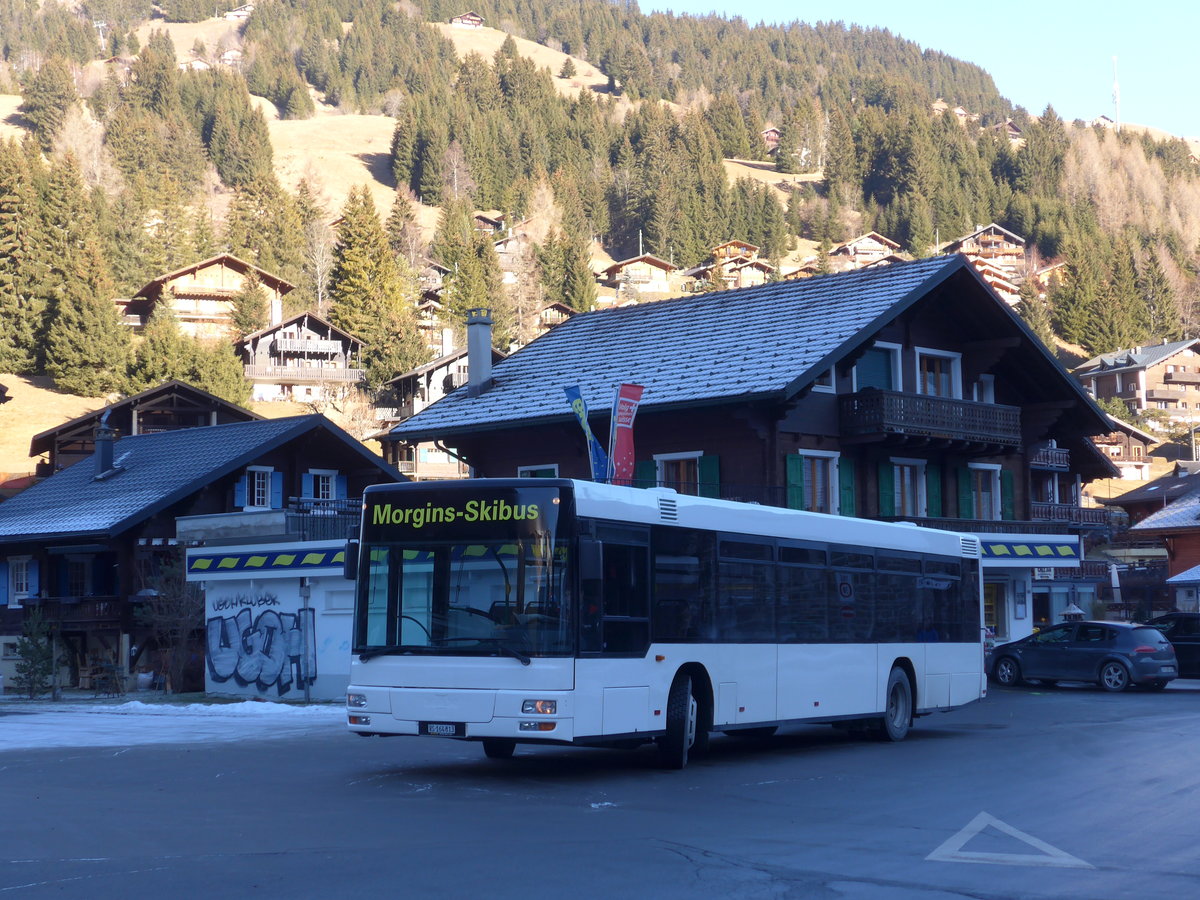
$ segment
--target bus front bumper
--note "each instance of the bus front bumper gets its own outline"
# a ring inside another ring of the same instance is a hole
[[[467,739],[504,738],[522,741],[571,742],[576,738],[570,692],[526,690],[520,691],[387,688],[350,685],[347,694],[347,714],[349,731],[366,735],[413,735]]]

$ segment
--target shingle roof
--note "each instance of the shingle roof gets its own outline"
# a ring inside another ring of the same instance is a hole
[[[783,397],[804,387],[867,334],[881,326],[953,274],[971,267],[962,256],[947,256],[889,266],[586,313],[567,320],[495,366],[493,387],[476,398],[459,389],[391,430],[397,438],[411,441],[514,424],[571,417],[562,388],[578,384],[590,409],[608,409],[616,386],[624,381],[645,386],[642,409],[701,405],[765,395]]]
[[[1160,477],[1147,484],[1112,498],[1097,499],[1102,505],[1122,507],[1139,503],[1158,501],[1165,505],[1181,498],[1195,491],[1200,491],[1200,468],[1196,464],[1180,461],[1171,473]]]
[[[122,470],[98,481],[92,460],[83,460],[0,504],[0,545],[34,538],[88,536],[111,538],[289,440],[320,427],[326,429],[389,473],[389,466],[321,415],[304,416],[226,424],[126,437],[113,444],[113,459]]]

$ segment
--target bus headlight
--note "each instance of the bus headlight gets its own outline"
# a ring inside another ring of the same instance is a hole
[[[367,699],[366,695],[357,693],[348,693],[346,699],[348,707],[357,708],[363,708],[367,706]]]
[[[557,704],[555,700],[527,700],[523,701],[521,710],[522,714],[535,714],[552,715],[556,714]]]

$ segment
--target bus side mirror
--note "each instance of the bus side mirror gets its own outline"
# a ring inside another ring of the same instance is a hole
[[[343,571],[344,577],[349,580],[357,580],[358,570],[359,540],[352,539],[347,541],[344,552]]]

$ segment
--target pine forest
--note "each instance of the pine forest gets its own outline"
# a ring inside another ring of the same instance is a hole
[[[751,27],[739,19],[640,13],[635,3],[601,0],[482,0],[474,9],[495,29],[569,55],[558,71],[536,65],[510,36],[494,54],[459,53],[437,24],[467,10],[440,0],[260,0],[240,29],[237,65],[179,65],[180,51],[211,60],[222,47],[177,48],[162,25],[207,20],[215,8],[198,0],[91,0],[75,8],[50,0],[0,0],[0,93],[18,96],[23,138],[0,139],[0,372],[51,376],[60,390],[90,396],[135,391],[174,376],[240,403],[249,394],[233,347],[186,339],[165,307],[135,336],[114,305],[162,273],[226,251],[298,286],[285,299],[287,313],[310,309],[363,340],[369,388],[430,358],[416,330],[423,270],[432,260],[445,275],[439,301],[447,327],[460,327],[470,307],[493,307],[498,348],[528,340],[530,312],[552,301],[585,311],[596,304],[595,254],[619,261],[646,252],[681,268],[698,265],[724,240],[749,241],[779,270],[801,242],[828,249],[868,230],[886,236],[915,258],[992,221],[1027,240],[1029,271],[1062,262],[1044,290],[1025,280],[1018,309],[1040,338],[1088,355],[1200,333],[1200,169],[1185,142],[1064,121],[1054,111],[1013,108],[981,68],[878,30],[833,23]],[[382,208],[365,186],[352,186],[339,208],[328,208],[318,184],[281,181],[260,97],[284,119],[307,119],[320,108],[391,119],[391,149],[375,168],[393,198]],[[520,277],[505,284],[492,241],[472,225],[480,209],[533,225]],[[261,292],[250,285],[236,301],[234,329],[244,335],[266,324]],[[789,190],[728,174],[724,160],[750,160],[778,174]],[[604,75],[598,89],[564,90],[585,63]],[[935,113],[935,102],[969,111],[969,117]],[[763,144],[767,126],[778,128],[775,148]]]

